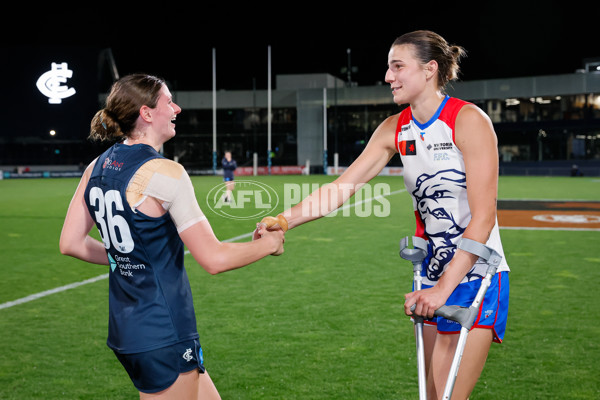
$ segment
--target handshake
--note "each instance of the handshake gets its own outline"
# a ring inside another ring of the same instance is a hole
[[[270,254],[273,255],[281,255],[284,251],[283,244],[285,241],[284,233],[288,230],[288,223],[285,217],[281,213],[276,217],[268,216],[263,218],[260,223],[257,224],[257,227],[253,234],[253,240],[264,238],[275,241],[275,244],[278,244],[277,250]]]

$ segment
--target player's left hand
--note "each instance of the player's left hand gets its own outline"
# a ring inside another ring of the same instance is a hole
[[[285,238],[283,228],[267,230],[267,225],[264,223],[258,223],[257,227],[253,233],[253,240],[263,239],[274,240],[278,243],[278,247],[271,255],[277,256],[283,254],[284,250],[283,246],[285,242]]]
[[[263,218],[258,224],[257,222],[256,228],[253,234],[253,241],[261,237],[264,230],[271,231],[278,230],[282,230],[284,234],[288,229],[288,225],[287,220],[281,213],[276,217],[268,216]]]
[[[415,291],[405,294],[405,298],[404,309],[407,316],[417,315],[433,319],[435,311],[443,305],[444,305],[448,297],[435,286],[434,287],[417,291]],[[417,305],[413,313],[410,309],[413,305]]]
[[[268,230],[273,230],[282,229],[284,233],[288,230],[288,223],[286,218],[281,214],[276,217],[268,216],[263,218],[260,223],[265,225]]]

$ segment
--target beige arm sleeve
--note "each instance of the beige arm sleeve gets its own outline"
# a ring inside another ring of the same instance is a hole
[[[198,222],[206,219],[197,201],[190,177],[181,165],[171,160],[159,158],[151,160],[140,167],[128,185],[127,194],[127,200],[133,211],[148,197],[152,197],[160,201],[164,209],[168,211],[179,232],[183,231]]]

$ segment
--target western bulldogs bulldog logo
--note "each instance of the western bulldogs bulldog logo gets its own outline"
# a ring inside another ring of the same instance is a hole
[[[453,169],[439,171],[433,175],[423,174],[416,180],[416,188],[412,193],[416,200],[418,210],[425,227],[425,232],[429,239],[430,255],[431,259],[426,270],[427,278],[433,281],[438,280],[445,266],[452,258],[456,249],[456,238],[461,236],[466,228],[467,220],[462,227],[458,221],[459,211],[455,193],[466,190],[466,176],[463,172]],[[481,277],[472,274],[467,276],[469,281]]]

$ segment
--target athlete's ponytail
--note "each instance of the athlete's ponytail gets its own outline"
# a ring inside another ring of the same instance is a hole
[[[92,119],[90,126],[90,131],[89,138],[93,140],[106,141],[116,141],[124,139],[127,136],[122,132],[118,122],[111,117],[111,112],[105,109],[100,109]]]

